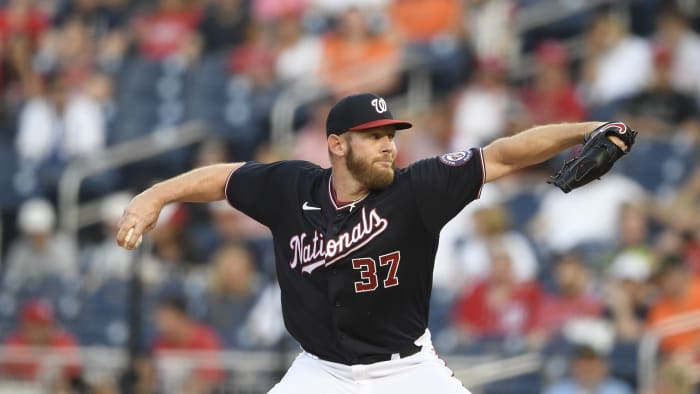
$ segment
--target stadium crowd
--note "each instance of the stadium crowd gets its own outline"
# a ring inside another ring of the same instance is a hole
[[[119,248],[113,238],[118,218],[131,196],[153,182],[193,167],[224,161],[306,159],[328,167],[324,122],[331,102],[348,92],[371,91],[393,98],[406,94],[412,70],[427,71],[432,92],[429,107],[404,110],[416,129],[399,137],[399,167],[425,157],[480,145],[536,124],[596,119],[625,121],[641,133],[633,150],[606,177],[568,195],[544,182],[567,158],[562,156],[486,187],[480,200],[471,204],[443,229],[435,270],[430,326],[438,349],[445,354],[516,354],[538,351],[549,361],[527,384],[486,386],[485,393],[631,393],[636,387],[638,346],[646,332],[660,332],[689,313],[700,311],[700,1],[633,0],[604,2],[538,25],[524,25],[522,15],[535,7],[557,8],[555,0],[0,0],[0,203],[3,241],[0,283],[0,338],[7,350],[0,359],[0,380],[40,381],[54,392],[120,392],[120,375],[96,373],[79,361],[81,346],[125,347],[129,339],[128,301],[135,254]],[[269,230],[222,202],[208,205],[171,205],[164,210],[137,268],[143,281],[143,331],[140,340],[137,393],[211,392],[236,380],[219,365],[174,368],[158,360],[162,351],[273,350],[290,346],[281,319]],[[75,160],[99,160],[102,150],[194,120],[203,121],[209,136],[204,142],[89,178],[80,190],[82,201],[99,200],[101,223],[82,228],[77,239],[62,233],[56,204],[58,184],[67,165]],[[700,325],[662,338],[652,393],[693,393],[700,376]],[[293,138],[283,145],[272,143],[270,110],[287,88],[312,83],[326,92],[296,109]],[[13,352],[34,346],[62,351],[66,358],[60,370],[12,358]]]

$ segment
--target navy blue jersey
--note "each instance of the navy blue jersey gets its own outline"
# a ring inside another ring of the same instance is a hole
[[[231,205],[269,227],[273,233],[278,278],[281,289],[284,320],[288,330],[305,350],[326,360],[352,365],[367,356],[397,353],[413,345],[413,341],[422,335],[427,327],[434,260],[441,228],[468,203],[478,197],[484,181],[484,164],[481,150],[473,149],[419,161],[406,168],[395,170],[394,182],[385,190],[372,192],[358,201],[342,204],[334,199],[330,170],[302,161],[283,161],[270,164],[248,163],[233,172],[226,185],[226,196]]]

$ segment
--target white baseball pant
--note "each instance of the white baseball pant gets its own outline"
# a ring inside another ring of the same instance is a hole
[[[454,376],[452,372],[437,355],[431,343],[429,330],[415,343],[423,348],[418,352],[408,357],[364,365],[347,365],[326,361],[304,351],[299,354],[280,382],[274,386],[268,394],[378,394],[395,393],[410,394],[414,393],[471,394]]]

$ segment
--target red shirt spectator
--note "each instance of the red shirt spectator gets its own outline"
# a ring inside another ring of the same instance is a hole
[[[43,32],[45,31],[48,25],[48,18],[41,12],[32,8],[30,2],[14,0],[10,2],[9,6],[0,9],[0,38],[4,45],[12,37],[18,35],[28,36],[32,44],[35,45]]]
[[[536,59],[537,65],[535,78],[531,86],[522,91],[522,101],[528,110],[531,122],[535,124],[542,124],[566,121],[582,121],[586,115],[586,109],[577,94],[568,74],[568,56],[564,47],[556,42],[549,41],[540,45],[536,52]]]
[[[457,302],[453,314],[453,322],[469,334],[479,337],[498,337],[512,334],[525,335],[532,331],[536,326],[541,294],[539,287],[533,282],[519,283],[512,271],[510,259],[505,254],[493,255],[492,268],[488,278],[463,295]]]
[[[547,334],[552,334],[559,330],[570,320],[583,316],[600,316],[603,311],[602,301],[589,291],[591,280],[591,276],[583,260],[575,252],[562,255],[558,260],[555,269],[556,293],[544,296],[537,321],[538,328],[543,330]]]
[[[470,332],[479,336],[502,336],[513,333],[526,334],[536,327],[536,312],[539,307],[540,291],[536,284],[532,282],[518,285],[510,291],[503,293],[501,300],[487,280],[478,285],[469,293],[458,300],[454,318],[457,324],[467,328]]]
[[[143,57],[153,60],[161,60],[173,55],[185,52],[194,35],[201,18],[201,12],[197,9],[185,7],[181,1],[175,0],[162,0],[157,11],[144,15],[137,19],[135,27],[140,44],[140,51]]]
[[[183,299],[176,297],[164,300],[159,304],[156,314],[156,325],[159,333],[153,344],[153,350],[156,357],[163,356],[163,352],[216,352],[222,349],[219,339],[214,330],[209,327],[194,321],[187,314],[185,303]],[[217,358],[213,363],[206,359],[198,360],[196,356],[187,355],[194,365],[201,364],[203,366],[190,370],[189,376],[179,376],[175,377],[167,373],[163,374],[170,378],[182,380],[182,384],[192,387],[203,387],[210,388],[222,380],[224,375]],[[176,374],[181,374],[182,370],[177,370]]]
[[[4,346],[11,347],[18,355],[22,351],[29,351],[36,350],[40,351],[35,360],[29,360],[15,361],[11,359],[4,360],[0,366],[0,373],[4,376],[13,379],[32,381],[36,379],[43,366],[41,362],[46,361],[46,356],[56,351],[56,357],[65,365],[62,377],[66,381],[80,374],[80,369],[77,348],[77,342],[71,334],[56,327],[52,310],[49,305],[41,301],[32,301],[22,308],[22,328],[18,331],[9,335],[4,342]]]

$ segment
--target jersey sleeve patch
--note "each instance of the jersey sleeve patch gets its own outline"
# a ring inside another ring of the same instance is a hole
[[[465,164],[472,158],[473,154],[471,150],[467,151],[463,151],[448,153],[444,154],[439,158],[440,162],[446,165],[454,167],[461,166]]]

